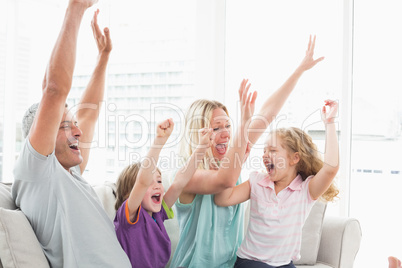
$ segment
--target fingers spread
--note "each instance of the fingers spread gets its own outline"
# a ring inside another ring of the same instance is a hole
[[[314,61],[314,65],[315,64],[323,60],[324,60],[325,57],[321,57],[317,59]]]
[[[238,93],[239,91],[239,97],[241,101],[243,94],[245,87],[246,83],[247,85],[248,79],[244,79],[242,80]]]
[[[254,106],[257,96],[257,91],[255,91],[254,90],[253,95],[251,99],[251,104],[253,104]]]
[[[309,36],[309,40],[308,47],[306,53],[310,50],[311,44],[311,35]]]
[[[94,13],[94,14],[93,18],[91,22],[91,26],[93,31],[94,36],[96,39],[100,37],[98,36],[102,36],[102,33],[100,29],[98,24],[97,17],[99,13],[99,9],[97,9]]]
[[[241,99],[242,104],[244,105],[245,103],[245,101],[248,95],[249,87],[250,89],[251,83],[250,85],[249,83],[243,92]]]
[[[315,34],[311,45],[311,51],[314,52],[315,46],[316,36]]]

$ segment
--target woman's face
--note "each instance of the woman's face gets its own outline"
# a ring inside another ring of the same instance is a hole
[[[218,108],[213,111],[210,123],[210,126],[213,130],[213,135],[211,136],[213,139],[212,151],[213,155],[217,160],[221,160],[225,155],[228,149],[229,142],[231,135],[231,127],[228,115],[226,113],[222,108]]]

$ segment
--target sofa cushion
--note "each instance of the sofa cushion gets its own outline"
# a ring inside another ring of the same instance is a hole
[[[92,186],[94,190],[100,199],[105,210],[109,218],[113,221],[116,213],[115,207],[116,197],[116,184],[111,182],[106,181],[102,184]]]
[[[0,207],[13,210],[17,208],[12,198],[11,193],[11,185],[3,184],[5,183],[0,183]]]
[[[326,208],[326,203],[321,202],[317,201],[313,207],[303,227],[302,234],[301,251],[300,253],[302,258],[295,262],[294,261],[295,265],[314,265],[317,263],[317,259],[318,251],[320,246],[321,236],[323,225],[323,221]]]
[[[44,267],[48,268],[49,266],[48,262],[37,239],[29,222],[23,213],[19,210],[11,210],[0,208],[0,258],[3,266],[12,268],[15,267],[21,268],[28,267]]]

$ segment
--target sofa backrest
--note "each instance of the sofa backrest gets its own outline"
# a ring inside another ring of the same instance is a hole
[[[301,253],[302,257],[296,264],[301,265],[314,265],[316,262],[321,239],[322,225],[326,207],[325,203],[317,202],[314,206],[303,228]],[[94,189],[101,201],[109,218],[113,221],[116,212],[114,208],[116,195],[115,193],[116,189],[115,183],[110,182],[106,182],[98,185],[94,185]],[[9,210],[13,210],[17,209],[11,197],[11,184],[0,183],[0,207]],[[179,226],[176,216],[174,219],[165,221],[165,227],[171,240],[172,250],[172,257],[177,245],[179,238]],[[249,217],[249,209],[247,204],[246,206],[245,223],[245,228],[247,228]],[[164,179],[165,192],[169,186],[169,182],[168,179]],[[176,214],[175,207],[173,208],[173,209]]]
[[[13,210],[17,209],[17,208],[11,196],[11,183],[1,183],[0,186],[0,207],[7,209]]]
[[[33,267],[48,268],[49,266],[48,262],[29,222],[23,213],[23,212],[17,209],[11,197],[11,185],[9,184],[0,183],[0,262],[0,266],[8,267],[12,268],[17,267]]]
[[[93,186],[93,188],[100,199],[105,210],[110,219],[113,221],[116,213],[115,209],[116,193],[116,185],[115,183],[106,181],[102,184],[96,185]]]

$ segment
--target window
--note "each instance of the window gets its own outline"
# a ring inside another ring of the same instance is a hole
[[[157,4],[140,1],[112,1],[111,6],[126,6],[124,10],[117,8],[110,13],[111,31],[114,42],[113,56],[110,65],[109,82],[115,80],[110,77],[112,72],[117,78],[129,72],[128,79],[123,81],[132,91],[119,97],[110,94],[116,107],[115,111],[106,111],[108,117],[115,117],[121,126],[116,130],[116,136],[120,137],[119,141],[118,152],[109,153],[106,158],[115,159],[117,154],[119,162],[129,163],[140,156],[145,156],[153,138],[154,129],[156,123],[170,116],[176,121],[182,120],[177,113],[178,107],[165,105],[167,97],[178,98],[188,104],[196,95],[194,91],[188,91],[184,95],[182,91],[166,90],[172,82],[182,84],[179,77],[172,77],[171,73],[181,73],[186,74],[193,71],[193,67],[196,63],[195,34],[195,1],[157,1]],[[120,169],[117,168],[110,180],[115,180]],[[177,150],[173,147],[163,151],[162,154]],[[172,139],[180,132],[176,127]],[[192,79],[186,83],[192,85],[196,82]],[[117,83],[122,83],[122,79],[116,79]],[[181,62],[190,62],[190,65],[186,65]],[[163,108],[163,113],[157,112]],[[120,116],[124,113],[124,118]]]
[[[402,219],[400,215],[402,200],[400,192],[402,185],[402,167],[400,153],[402,149],[401,129],[402,109],[402,83],[400,79],[402,55],[402,36],[396,33],[401,31],[402,19],[400,15],[402,11],[402,2],[395,0],[379,1],[372,1],[354,0],[353,92],[353,116],[351,160],[350,215],[359,219],[363,232],[363,241],[356,262],[357,267],[387,267],[387,257],[391,255],[400,256],[402,251],[400,226],[402,226]]]
[[[0,94],[0,157],[1,181],[13,181],[12,171],[15,159],[19,152],[22,144],[21,123],[22,116],[30,105],[40,100],[42,81],[48,58],[62,22],[59,18],[64,17],[64,12],[57,1],[52,2],[34,1],[23,1],[1,0],[0,5]],[[54,37],[50,42],[49,35]],[[49,20],[55,22],[49,24]],[[38,30],[43,28],[47,31]]]
[[[257,91],[256,114],[267,98],[284,83],[304,58],[310,35],[316,35],[315,58],[325,56],[324,61],[320,62],[312,69],[305,72],[299,80],[294,90],[283,107],[276,121],[272,122],[268,130],[281,127],[294,126],[302,129],[312,136],[320,151],[324,153],[325,143],[325,136],[324,126],[320,118],[320,110],[326,99],[334,99],[342,101],[342,84],[343,28],[343,1],[325,1],[317,0],[305,2],[296,0],[286,1],[270,1],[260,0],[246,1],[234,0],[226,2],[225,88],[225,103],[232,105],[229,109],[235,119],[235,124],[240,119],[236,118],[239,108],[233,105],[237,103],[238,99],[237,91],[243,78],[248,78],[252,89]],[[245,168],[242,172],[243,178],[247,178],[250,171],[264,169],[261,159],[266,135],[263,135],[252,150]],[[331,207],[335,214],[339,214],[336,204]]]

